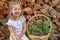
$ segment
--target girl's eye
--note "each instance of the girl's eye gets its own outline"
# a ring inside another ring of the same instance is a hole
[[[13,9],[16,10],[18,9]]]
[[[20,10],[22,9],[17,9]]]

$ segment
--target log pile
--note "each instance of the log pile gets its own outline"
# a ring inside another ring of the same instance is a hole
[[[2,19],[1,21],[0,19],[0,40],[9,40],[9,37],[10,33],[6,24],[7,20],[6,19]]]
[[[49,40],[57,40],[60,39],[60,35],[59,37],[60,33],[60,25],[59,27],[60,23],[60,0],[0,0],[0,19],[2,20],[4,17],[5,19],[7,14],[8,16],[9,4],[8,6],[9,2],[17,1],[21,3],[23,11],[27,21],[30,20],[28,19],[34,15],[39,14],[43,14],[47,16],[51,19],[53,25],[53,29],[50,37],[49,36]],[[57,39],[55,39],[55,38],[56,38]]]

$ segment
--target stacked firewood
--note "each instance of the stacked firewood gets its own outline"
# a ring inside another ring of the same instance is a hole
[[[9,5],[8,4],[9,4],[9,2],[13,2],[14,1],[20,2],[22,6],[22,9],[24,13],[25,16],[27,21],[33,16],[37,14],[42,14],[48,16],[51,20],[52,21],[52,25],[53,25],[53,30],[52,30],[51,36],[49,37],[49,40],[57,40],[60,39],[60,36],[59,35],[60,35],[60,27],[59,24],[60,24],[60,0],[0,0],[0,18],[2,20],[3,18],[6,18],[6,15],[8,15],[8,11],[9,11]],[[7,17],[8,17],[8,16]]]
[[[7,21],[5,17],[4,19],[0,20],[0,40],[9,40],[9,37],[10,33],[6,24]]]

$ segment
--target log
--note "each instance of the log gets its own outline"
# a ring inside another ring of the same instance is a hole
[[[53,29],[57,29],[59,27],[54,23],[56,22],[52,23]]]
[[[36,3],[37,4],[44,4],[43,0],[37,0]]]
[[[4,16],[2,15],[0,15],[0,20],[4,18]]]
[[[28,14],[33,14],[33,10],[29,7],[25,8],[24,7],[24,11]]]
[[[43,14],[47,13],[47,9],[40,9],[40,12]]]
[[[4,8],[3,7],[3,4],[5,3],[1,2],[0,3],[0,9]]]
[[[43,3],[42,8],[46,9],[50,11],[52,8],[52,7],[46,4],[44,4]]]
[[[3,2],[8,1],[6,0],[0,0]]]
[[[56,10],[59,11],[60,11],[60,3],[56,5]]]
[[[33,3],[36,1],[34,0],[25,0],[25,1]]]
[[[53,18],[53,22],[58,22],[59,21],[58,18]]]
[[[60,19],[60,12],[57,13],[57,18]]]
[[[7,19],[5,18],[3,19],[2,19],[0,23],[2,23],[3,26],[6,26]]]
[[[33,11],[40,9],[41,7],[42,6],[38,4],[34,4],[33,10],[35,10]]]
[[[44,0],[45,3],[49,3],[50,0]]]
[[[53,0],[49,2],[49,5],[53,6],[53,7],[57,5],[59,2],[59,0]]]
[[[0,40],[8,40],[9,38],[9,37],[10,34],[8,29],[5,25],[5,27],[0,25]]]
[[[60,29],[60,21],[56,22],[57,26],[58,24],[58,29]]]
[[[34,15],[40,14],[40,12],[38,11],[34,11]]]
[[[27,15],[26,18],[28,21],[31,17],[31,15]]]
[[[58,17],[57,16],[57,11],[54,9],[53,8],[50,12],[50,15],[54,18]]]

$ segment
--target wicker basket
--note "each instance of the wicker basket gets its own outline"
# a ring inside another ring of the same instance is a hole
[[[38,15],[35,15],[29,19],[29,21],[27,23],[27,34],[31,40],[48,40],[49,35],[50,35],[52,28],[52,23],[48,17],[44,15],[40,14],[36,14]],[[50,29],[48,35],[41,36],[37,36],[29,34],[28,27],[29,22],[35,17],[37,17],[38,16],[43,16],[47,18],[50,24]]]

